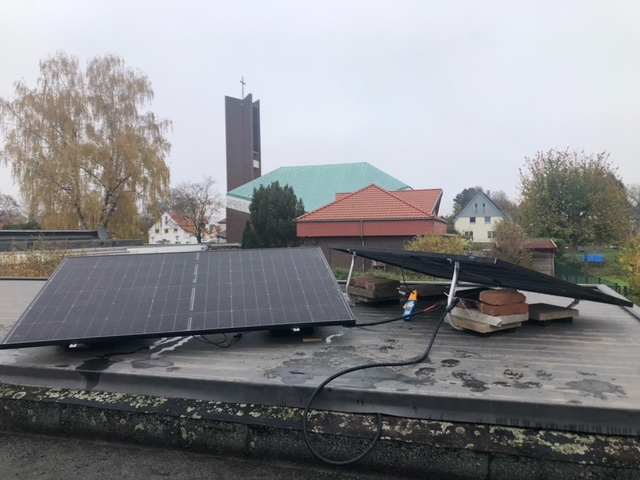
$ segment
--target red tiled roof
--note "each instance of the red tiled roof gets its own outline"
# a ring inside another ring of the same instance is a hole
[[[402,190],[393,192],[397,197],[417,207],[426,212],[428,212],[435,216],[438,215],[440,201],[442,194],[442,189],[423,189],[421,190]]]
[[[186,232],[192,234],[196,234],[196,230],[194,226],[194,222],[191,215],[187,213],[167,212],[167,213],[177,225],[181,228]]]
[[[441,189],[390,191],[385,190],[375,184],[370,185],[351,194],[336,194],[337,200],[318,209],[298,217],[298,221],[346,220],[365,219],[422,219],[436,216],[439,203],[442,193]]]

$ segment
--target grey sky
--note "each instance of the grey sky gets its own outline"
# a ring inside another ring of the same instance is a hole
[[[240,97],[240,77],[248,83],[245,91],[261,101],[263,174],[281,166],[366,161],[416,188],[444,188],[442,214],[450,213],[453,197],[466,187],[479,185],[489,190],[504,190],[512,198],[518,193],[518,171],[526,158],[541,150],[569,147],[595,153],[608,150],[625,184],[640,183],[640,1],[406,1],[339,0],[307,1],[25,0],[0,0],[0,43],[2,50],[0,97],[13,97],[13,82],[21,78],[34,87],[39,61],[58,50],[78,56],[83,64],[90,57],[112,52],[149,76],[156,94],[152,111],[173,121],[171,165],[172,184],[210,175],[217,179],[220,192],[225,191],[224,95]],[[7,168],[0,169],[0,192],[18,194]]]

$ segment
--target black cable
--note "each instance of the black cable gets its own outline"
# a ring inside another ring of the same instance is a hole
[[[428,356],[436,337],[437,333],[443,322],[445,317],[458,302],[459,298],[455,298],[450,305],[446,307],[444,312],[440,317],[433,332],[428,345],[423,354],[418,357],[406,361],[398,362],[372,363],[353,367],[343,370],[331,376],[321,383],[314,391],[308,401],[303,414],[303,421],[302,430],[305,441],[310,451],[319,459],[326,463],[334,465],[346,465],[354,463],[363,458],[373,450],[381,436],[382,430],[382,418],[380,412],[376,413],[377,421],[377,430],[375,436],[365,450],[355,457],[347,460],[335,460],[325,457],[316,450],[312,445],[309,437],[308,424],[308,416],[312,403],[316,397],[324,388],[328,384],[335,379],[347,374],[355,371],[381,367],[396,367],[412,365],[424,361]]]
[[[349,325],[346,327],[350,328],[363,327],[374,326],[389,323],[396,321],[403,320],[419,315],[424,314],[428,312],[446,304],[446,299],[422,310],[408,314],[404,314],[401,316],[374,322],[365,323],[361,323],[353,325]]]
[[[214,342],[203,335],[198,336],[194,335],[193,338],[203,343],[213,345],[222,348],[228,348],[235,343],[242,337],[242,333],[238,333],[234,334],[232,338],[227,343],[227,335],[224,333],[222,333],[224,339],[219,342]]]

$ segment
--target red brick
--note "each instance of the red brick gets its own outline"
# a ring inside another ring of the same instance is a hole
[[[492,305],[482,302],[478,302],[477,307],[481,312],[493,316],[499,316],[516,314],[525,313],[529,313],[529,305],[526,303],[518,303],[506,305]]]
[[[507,288],[506,289],[488,290],[482,291],[479,296],[480,301],[492,305],[507,305],[526,302],[526,297],[515,289]]]

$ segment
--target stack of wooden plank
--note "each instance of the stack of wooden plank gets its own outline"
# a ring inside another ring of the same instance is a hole
[[[452,321],[456,326],[481,333],[486,333],[517,328],[525,321],[529,320],[529,307],[523,294],[514,289],[481,290],[478,300],[464,300],[451,311]]]
[[[397,300],[401,297],[398,289],[400,281],[374,276],[361,276],[359,277],[353,277],[349,286],[349,293],[355,300],[366,303],[384,302],[392,300]]]

